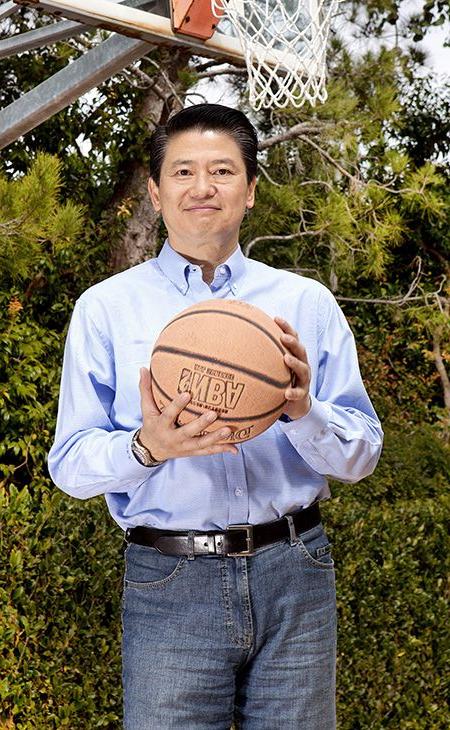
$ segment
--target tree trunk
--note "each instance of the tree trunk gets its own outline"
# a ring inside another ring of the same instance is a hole
[[[160,215],[155,213],[150,203],[147,188],[149,174],[147,165],[140,159],[125,160],[120,170],[119,181],[112,198],[111,203],[114,218],[120,217],[124,225],[119,239],[112,243],[110,263],[112,271],[124,270],[154,255],[158,237]],[[156,126],[165,123],[171,112],[182,109],[182,101],[178,94],[182,92],[182,84],[178,78],[178,70],[186,66],[190,55],[188,50],[169,49],[163,52],[164,70],[150,78],[153,82],[145,93],[139,109],[136,113],[136,118],[142,120],[146,126],[149,136]]]
[[[450,411],[450,380],[445,367],[440,345],[440,339],[438,334],[434,332],[433,341],[433,354],[436,368],[440,377],[443,390],[445,406]]]

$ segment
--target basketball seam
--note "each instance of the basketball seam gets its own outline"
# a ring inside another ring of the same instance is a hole
[[[211,314],[222,315],[237,318],[250,324],[261,331],[273,342],[273,343],[284,356],[285,350],[272,334],[262,325],[255,322],[249,318],[236,313],[213,309],[205,309],[201,310],[196,310],[179,315],[170,321],[162,331],[163,332],[169,327],[183,318],[199,314]]]
[[[195,353],[191,351],[172,347],[159,345],[153,350],[152,357],[159,352],[175,355],[179,355],[187,357],[191,359],[195,359],[215,365],[217,367],[228,368],[231,370],[236,371],[254,378],[255,379],[277,388],[287,388],[291,383],[291,377],[286,381],[278,381],[263,374],[236,364],[204,355]]]

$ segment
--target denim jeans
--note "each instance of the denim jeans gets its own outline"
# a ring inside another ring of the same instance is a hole
[[[229,730],[233,720],[237,728],[247,730],[335,730],[336,611],[334,569],[329,543],[321,524],[297,536],[298,542],[284,541],[260,549],[251,557],[197,557],[193,558],[163,555],[153,548],[131,544],[127,546],[123,601],[123,646],[124,730]]]

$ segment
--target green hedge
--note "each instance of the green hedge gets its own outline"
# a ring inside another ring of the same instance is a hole
[[[332,541],[337,568],[339,627],[338,666],[338,709],[340,730],[391,728],[397,730],[445,730],[448,726],[444,681],[445,652],[448,646],[448,618],[445,600],[448,498],[445,493],[450,464],[445,446],[430,428],[401,434],[388,431],[384,456],[376,475],[357,485],[333,485],[333,499],[324,505],[324,521]],[[0,495],[2,565],[0,593],[2,667],[0,685],[1,727],[22,730],[121,728],[120,650],[121,531],[113,525],[102,499],[80,502],[64,496],[44,477],[30,481],[29,486],[4,488]]]
[[[70,499],[48,484],[41,483],[18,491],[15,487],[1,496],[0,507],[3,516],[1,554],[10,557],[1,581],[0,598],[2,621],[0,644],[3,653],[0,695],[4,718],[14,719],[13,729],[77,728],[120,728],[120,622],[121,562],[120,557],[121,531],[114,528],[102,499],[81,502]]]
[[[428,730],[448,727],[448,708],[445,701],[445,653],[448,648],[448,605],[445,599],[445,557],[448,552],[448,498],[440,496],[369,507],[337,498],[326,512],[326,524],[335,548],[337,568],[338,622],[338,708],[341,730],[391,728],[400,729]]]

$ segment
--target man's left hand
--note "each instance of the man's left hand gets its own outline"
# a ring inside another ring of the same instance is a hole
[[[286,364],[291,370],[295,376],[293,384],[285,390],[285,397],[287,402],[284,413],[294,420],[305,416],[309,411],[311,407],[311,401],[309,392],[310,382],[310,368],[308,363],[306,351],[300,342],[297,333],[289,323],[279,317],[275,317],[275,321],[279,327],[284,331],[280,338],[282,343],[288,351],[284,356]]]

